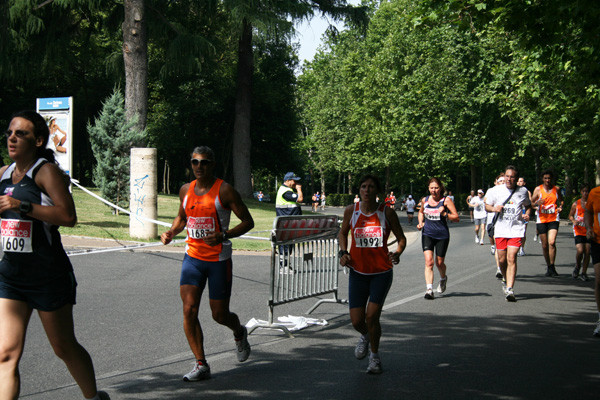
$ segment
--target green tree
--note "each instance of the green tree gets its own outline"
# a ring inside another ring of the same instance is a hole
[[[126,206],[129,202],[130,151],[132,147],[139,147],[143,142],[145,133],[135,130],[136,123],[135,118],[127,121],[124,105],[124,95],[115,88],[112,94],[104,103],[103,108],[94,125],[88,124],[88,128],[92,149],[97,162],[93,172],[93,179],[95,184],[100,190],[102,197],[122,207]]]

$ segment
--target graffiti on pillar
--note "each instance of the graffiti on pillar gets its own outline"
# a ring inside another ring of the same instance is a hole
[[[137,216],[143,215],[144,209],[144,203],[146,195],[141,193],[144,186],[149,177],[148,173],[145,177],[134,179],[134,193],[132,193],[133,203],[131,207],[134,215],[136,215],[136,219],[144,226],[144,221]]]

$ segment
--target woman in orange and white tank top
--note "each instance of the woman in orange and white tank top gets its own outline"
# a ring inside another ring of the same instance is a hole
[[[574,237],[576,248],[576,265],[572,273],[572,277],[576,279],[578,278],[583,281],[588,281],[587,272],[590,259],[590,252],[591,246],[587,239],[587,231],[584,219],[585,207],[589,193],[589,185],[583,185],[580,190],[581,196],[582,198],[573,203],[569,215],[569,219],[573,224]]]
[[[378,351],[381,334],[380,317],[384,302],[393,280],[393,265],[398,264],[400,256],[406,245],[406,239],[395,211],[377,202],[377,194],[381,192],[381,186],[378,178],[372,175],[366,175],[359,183],[361,201],[345,208],[343,223],[339,235],[340,255],[340,264],[350,268],[349,287],[349,301],[350,315],[353,326],[361,335],[355,350],[355,357],[362,360],[370,351],[369,364],[366,373],[377,374],[383,372]],[[387,242],[391,230],[394,234],[398,243],[395,251],[389,252]],[[348,251],[348,233],[352,235],[350,251]]]

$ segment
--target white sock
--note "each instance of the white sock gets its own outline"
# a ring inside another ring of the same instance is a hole
[[[98,393],[92,398],[86,400],[100,400],[99,394]]]
[[[379,358],[378,353],[375,353],[371,352],[370,354],[370,358]]]
[[[427,284],[426,289],[427,287],[427,291],[428,290],[433,288],[433,284]]]

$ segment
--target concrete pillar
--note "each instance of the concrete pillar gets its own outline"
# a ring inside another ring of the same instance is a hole
[[[156,239],[157,235],[157,225],[139,217],[143,217],[154,220],[157,220],[157,150],[154,148],[132,148],[130,156],[130,236],[143,239]]]

